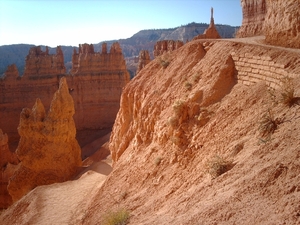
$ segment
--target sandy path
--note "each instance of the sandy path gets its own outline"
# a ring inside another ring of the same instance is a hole
[[[36,188],[25,196],[13,206],[8,209],[0,216],[0,220],[5,224],[41,224],[45,225],[60,224],[81,224],[87,214],[85,210],[98,191],[106,179],[107,175],[111,172],[110,158],[106,161],[94,162],[88,167],[82,171],[77,180],[54,184],[45,186],[41,186]]]

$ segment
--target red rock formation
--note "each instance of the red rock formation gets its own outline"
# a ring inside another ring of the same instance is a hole
[[[211,18],[209,27],[204,31],[204,33],[197,36],[192,40],[201,39],[217,39],[221,38],[221,37],[218,32],[215,26],[214,21],[213,12],[213,8],[211,8]]]
[[[64,74],[66,71],[64,64],[64,60],[63,53],[60,46],[57,47],[56,51],[56,55],[49,55],[48,48],[47,46],[45,52],[42,51],[40,46],[37,47],[32,47],[29,52],[28,56],[26,58],[26,64],[24,74],[24,76],[38,76],[53,75]]]
[[[241,0],[242,9],[243,13],[243,18],[242,25],[238,32],[237,31],[236,37],[246,37],[263,35],[263,27],[265,18],[267,11],[267,7],[266,0]]]
[[[0,182],[0,208],[6,208],[10,205],[12,204],[12,199],[8,192],[7,188],[9,177],[13,174],[13,170],[14,166],[12,164],[16,165],[19,161],[14,153],[10,152],[8,145],[8,138],[7,134],[3,134],[2,130],[0,128],[0,167],[1,171]]]
[[[3,78],[8,79],[15,79],[19,77],[19,72],[16,65],[14,64],[10,65],[7,68],[6,72],[5,73],[5,77]]]
[[[95,52],[92,43],[91,45],[87,44],[79,45],[79,54],[74,49],[74,53],[72,59],[73,67],[71,71],[72,76],[73,75],[86,73],[90,74],[97,73],[104,73],[102,72],[108,73],[114,71],[126,71],[126,66],[124,58],[122,54],[122,50],[118,42],[112,44],[109,54],[107,51],[107,46],[105,42],[102,46],[102,53]]]
[[[37,186],[66,181],[72,177],[81,165],[81,150],[75,138],[76,134],[76,130],[73,116],[75,112],[73,100],[69,92],[68,86],[65,78],[61,78],[59,89],[54,95],[49,112],[46,114],[44,107],[41,101],[37,99],[35,104],[31,110],[27,108],[23,109],[20,118],[20,123],[18,129],[21,138],[16,152],[21,162],[18,169],[11,178],[8,187],[9,192],[14,202],[19,199],[25,194]]]
[[[243,19],[243,23],[236,36],[239,37],[247,37],[254,36],[265,35],[267,43],[274,45],[284,46],[285,47],[300,48],[300,16],[299,12],[300,8],[300,1],[290,0],[287,1],[283,0],[279,0],[275,1],[269,0],[242,0]]]
[[[137,71],[137,75],[141,69],[142,69],[151,61],[149,52],[146,50],[141,50],[139,54],[138,64]]]
[[[119,109],[119,105],[122,89],[129,81],[129,76],[121,49],[118,43],[114,43],[109,54],[107,51],[107,47],[105,43],[102,47],[102,53],[94,52],[93,46],[84,44],[80,46],[80,53],[77,53],[74,49],[72,75],[66,74],[66,78],[70,88],[70,92],[73,98],[76,112],[74,118],[78,132],[77,133],[81,147],[93,140],[93,135],[85,136],[80,136],[86,131],[96,131],[105,128],[111,128],[114,122],[117,113]],[[31,49],[26,61],[26,73],[21,78],[11,74],[12,68],[10,68],[5,78],[0,80],[0,117],[6,120],[0,120],[0,126],[3,130],[10,138],[10,144],[15,143],[10,149],[15,149],[19,140],[19,136],[17,130],[20,112],[25,107],[30,107],[35,103],[36,97],[40,98],[46,108],[49,108],[52,97],[56,90],[59,84],[59,78],[62,76],[58,62],[63,61],[63,56],[59,47],[56,55],[49,55],[47,50],[44,52],[43,53],[39,47]],[[96,135],[95,139],[100,137]]]
[[[266,0],[267,6],[268,7],[267,14],[265,18],[264,29],[264,33],[266,37],[266,42],[275,45],[294,48],[300,48],[300,0],[276,0],[278,1],[270,0]]]
[[[179,48],[185,44],[183,42],[178,40],[179,41],[169,40],[162,40],[164,41],[160,41],[156,42],[155,46],[154,47],[154,53],[153,51],[154,57],[160,56],[166,52],[170,52],[175,50]]]

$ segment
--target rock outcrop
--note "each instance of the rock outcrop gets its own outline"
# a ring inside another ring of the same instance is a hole
[[[14,171],[15,167],[14,165],[18,164],[19,161],[14,153],[10,152],[8,145],[8,138],[7,134],[3,134],[2,130],[0,128],[0,167],[1,171],[0,182],[0,209],[6,208],[10,205],[12,204],[12,199],[8,192],[7,187],[9,179],[12,175]]]
[[[300,48],[300,0],[280,0],[274,1],[270,0],[266,0],[266,4],[268,8],[267,13],[265,18],[264,29],[264,33],[266,38],[266,42],[270,44],[293,48]]]
[[[137,71],[136,73],[137,75],[140,71],[141,70],[151,61],[149,52],[146,50],[141,50],[139,54],[138,63]]]
[[[16,65],[14,64],[8,66],[6,71],[5,74],[5,78],[8,79],[17,79],[19,76],[19,72]]]
[[[164,41],[159,41],[155,44],[153,53],[154,57],[158,57],[158,56],[162,55],[167,52],[171,52],[183,46],[185,44],[181,41],[177,40],[178,41],[170,40],[162,40]]]
[[[107,51],[107,43],[102,44],[102,52],[95,52],[93,44],[85,44],[79,45],[79,53],[77,53],[75,49],[72,57],[72,61],[73,67],[71,71],[72,75],[88,73],[88,74],[99,73],[105,74],[117,71],[126,71],[126,66],[124,58],[122,54],[122,50],[118,42],[112,44],[109,54]]]
[[[266,0],[241,0],[242,9],[243,15],[243,19],[241,28],[237,31],[236,37],[246,37],[263,35],[264,33],[263,29],[265,18],[267,11],[267,7]]]
[[[59,85],[59,78],[65,75],[70,89],[70,93],[74,99],[75,111],[74,119],[76,124],[78,141],[82,147],[100,136],[89,135],[85,135],[85,131],[89,132],[98,131],[106,128],[111,129],[118,111],[122,89],[129,81],[129,76],[121,49],[117,42],[111,46],[110,52],[108,54],[106,44],[102,44],[102,53],[94,52],[93,45],[82,44],[78,54],[74,49],[72,74],[64,74],[63,59],[63,54],[59,46],[55,55],[48,54],[48,51],[42,51],[40,47],[32,48],[29,53],[26,60],[26,70],[24,76],[17,76],[16,69],[14,66],[9,67],[5,77],[0,80],[0,117],[5,119],[0,120],[0,126],[3,130],[10,138],[11,149],[15,149],[19,140],[19,136],[17,130],[20,112],[25,107],[31,107],[35,104],[36,96],[40,98],[46,108],[49,108],[52,97]]]
[[[300,16],[299,12],[300,8],[300,1],[290,0],[287,1],[283,0],[274,1],[270,0],[241,0],[242,7],[243,13],[243,21],[241,27],[237,33],[236,37],[248,37],[255,36],[264,35],[268,44],[280,46],[294,48],[300,48]]]
[[[38,186],[61,182],[65,181],[73,177],[77,170],[81,165],[81,150],[76,139],[76,130],[73,116],[75,112],[73,100],[69,92],[68,85],[64,76],[60,81],[59,89],[54,95],[48,114],[46,114],[45,109],[40,99],[37,99],[35,104],[31,110],[27,108],[23,109],[20,118],[20,123],[18,129],[21,138],[16,153],[21,162],[17,170],[10,179],[8,187],[8,191],[12,197],[13,201],[16,201],[31,190]]]
[[[199,39],[217,39],[221,38],[221,37],[218,32],[215,26],[213,14],[213,8],[211,8],[211,18],[209,27],[204,31],[204,33],[199,35],[194,38],[194,40]]]
[[[41,49],[40,45],[36,47],[32,47],[29,52],[28,56],[26,57],[26,61],[24,73],[24,76],[42,76],[63,74],[67,73],[64,65],[64,58],[63,53],[60,46],[57,47],[55,55],[49,53],[48,47],[47,46],[45,52],[41,50]]]

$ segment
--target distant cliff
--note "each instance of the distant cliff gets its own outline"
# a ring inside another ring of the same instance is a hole
[[[210,26],[206,23],[196,23],[194,22],[189,24],[174,28],[168,29],[157,29],[143,30],[138,32],[128,39],[124,39],[118,40],[123,50],[125,57],[130,57],[139,55],[140,50],[148,50],[152,57],[153,50],[154,46],[157,41],[166,40],[179,40],[184,42],[192,40],[196,35],[203,34],[205,30]],[[216,28],[218,32],[222,38],[234,38],[236,30],[240,27],[236,27],[228,25],[216,24]],[[109,45],[114,41],[108,41],[107,44]],[[102,44],[95,44],[96,49],[100,45]]]
[[[156,42],[162,40],[180,40],[186,42],[187,40],[191,40],[196,36],[203,33],[205,29],[208,29],[209,24],[203,23],[192,23],[178,27],[167,29],[154,29],[144,30],[140,31],[129,38],[117,40],[120,44],[125,58],[129,57],[138,56],[141,50],[148,50],[152,58],[153,48]],[[35,45],[19,44],[17,45],[10,45],[0,46],[0,77],[6,70],[7,66],[15,63],[21,76],[24,72],[25,60],[24,60],[27,55],[30,48]],[[226,38],[232,38],[238,28],[233,26],[216,24],[216,27],[221,37]],[[78,47],[70,46],[61,46],[64,56],[64,60],[66,68],[67,73],[70,71],[73,51],[74,47],[78,52]],[[102,44],[102,42],[94,45],[95,50],[100,51]],[[49,48],[49,54],[54,54],[57,48]],[[107,42],[109,48],[116,40]],[[44,50],[46,46],[42,46],[42,50]]]

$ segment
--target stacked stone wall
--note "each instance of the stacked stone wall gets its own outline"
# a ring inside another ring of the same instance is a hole
[[[291,62],[297,60],[293,57],[287,57],[286,60],[278,60],[278,58],[274,58],[270,56],[262,54],[242,53],[232,52],[231,54],[234,61],[237,72],[237,78],[238,82],[247,85],[247,86],[263,81],[270,87],[276,89],[280,88],[282,84],[283,79],[288,77],[293,78],[299,75],[299,71],[295,71],[293,67],[291,66]]]

